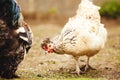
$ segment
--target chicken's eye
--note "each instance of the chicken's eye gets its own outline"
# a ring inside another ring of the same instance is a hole
[[[51,47],[51,45],[48,45],[48,47]]]

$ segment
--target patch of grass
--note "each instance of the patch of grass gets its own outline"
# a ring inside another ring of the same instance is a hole
[[[14,79],[11,80],[107,80],[103,78],[94,78],[96,79],[90,78],[68,78],[64,79],[56,78],[49,78],[45,77],[43,78],[35,77],[37,78],[33,77],[34,78],[26,78]],[[5,80],[7,79],[3,79],[1,78],[0,80]]]
[[[119,63],[120,64],[120,55],[117,55],[116,58],[117,61],[118,59]],[[120,53],[120,52],[119,51],[119,53]]]
[[[65,80],[107,80],[103,78],[95,78],[97,79],[89,78],[69,78],[67,79],[62,79]]]
[[[119,15],[120,17],[120,3],[115,0],[111,0],[107,2],[106,2],[101,6],[100,13],[101,15],[106,17],[117,18]]]
[[[57,8],[55,7],[51,7],[48,12],[50,14],[54,14],[58,12]]]
[[[78,76],[78,75],[67,73],[69,72],[56,71],[50,72],[39,74],[35,72],[28,71],[22,70],[20,71],[19,69],[18,74],[19,74],[21,78],[17,79],[11,79],[14,80],[108,80],[104,78],[98,76],[99,71],[94,70],[96,71],[92,70],[94,71],[89,71],[88,73],[84,74]],[[4,80],[2,79],[0,79],[0,80]]]

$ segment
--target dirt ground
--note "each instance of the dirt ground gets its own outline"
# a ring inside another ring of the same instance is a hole
[[[82,80],[120,80],[120,24],[118,19],[116,23],[116,21],[112,20],[103,19],[103,22],[106,26],[108,33],[108,39],[105,48],[100,51],[97,55],[93,56],[90,60],[90,65],[95,68],[97,69],[95,70],[91,70],[86,73],[79,76],[69,73],[74,70],[75,70],[75,65],[74,60],[71,56],[67,55],[59,55],[52,53],[54,54],[44,54],[43,50],[40,47],[41,40],[47,37],[49,37],[51,38],[60,33],[62,26],[57,24],[46,23],[42,24],[43,23],[34,24],[30,22],[27,22],[33,27],[31,27],[34,34],[34,41],[31,49],[27,55],[26,55],[24,60],[20,65],[17,71],[18,74],[23,78],[22,80],[26,79],[29,80],[80,80],[80,78],[86,78]],[[80,64],[81,66],[85,64],[86,60],[86,58],[87,57],[84,56],[80,57]],[[76,79],[73,79],[74,78]]]

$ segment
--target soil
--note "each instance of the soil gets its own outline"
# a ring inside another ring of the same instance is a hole
[[[18,74],[23,77],[27,75],[28,74],[33,74],[37,77],[51,77],[49,78],[55,77],[59,79],[61,79],[61,76],[65,78],[69,78],[73,77],[78,78],[80,77],[96,79],[96,78],[100,78],[100,80],[120,80],[120,20],[106,19],[102,19],[102,23],[104,23],[107,29],[108,33],[108,39],[105,47],[96,55],[90,58],[90,65],[96,69],[97,70],[90,70],[86,72],[86,73],[79,76],[77,76],[73,74],[69,73],[74,70],[75,70],[75,64],[74,60],[71,56],[67,55],[59,55],[54,53],[52,54],[45,54],[43,50],[40,48],[40,44],[43,39],[47,37],[53,37],[60,33],[62,26],[57,24],[46,23],[42,24],[42,23],[38,21],[38,23],[30,23],[33,21],[28,21],[28,23],[33,27],[31,27],[34,34],[34,41],[31,50],[30,49],[29,54],[26,55],[24,60],[20,65],[18,69]],[[87,57],[84,56],[80,57],[80,64],[81,66],[85,64],[86,60],[86,58]]]

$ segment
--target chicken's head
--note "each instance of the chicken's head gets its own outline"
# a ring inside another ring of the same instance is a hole
[[[41,44],[41,48],[47,52],[48,53],[53,53],[54,51],[54,44],[49,40],[51,39],[47,38],[43,40]]]

